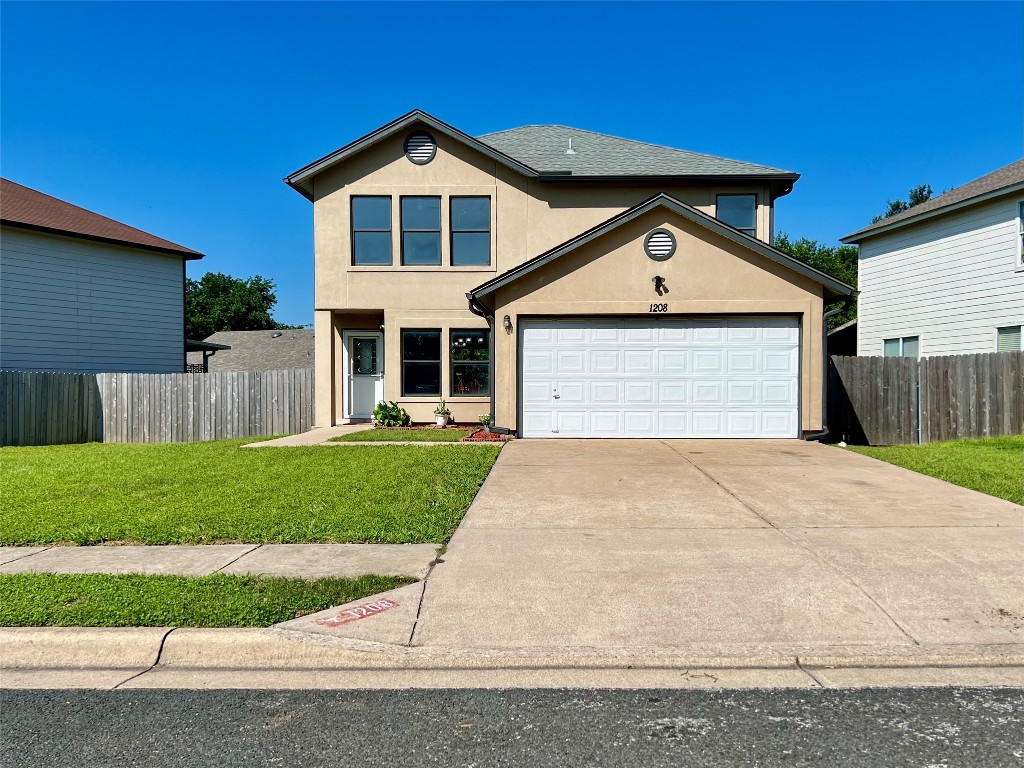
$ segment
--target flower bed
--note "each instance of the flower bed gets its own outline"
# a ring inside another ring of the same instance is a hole
[[[512,439],[511,435],[497,433],[489,431],[483,428],[481,428],[471,434],[463,438],[460,442],[506,442]]]

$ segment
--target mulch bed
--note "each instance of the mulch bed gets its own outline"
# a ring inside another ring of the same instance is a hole
[[[513,436],[509,435],[491,432],[482,428],[460,440],[460,442],[505,442],[511,440]]]

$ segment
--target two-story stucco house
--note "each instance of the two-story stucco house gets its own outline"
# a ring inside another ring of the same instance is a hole
[[[844,237],[843,242],[859,245],[859,293],[857,332],[857,354],[920,357],[1021,350],[1024,319],[1024,159]]]
[[[853,289],[770,246],[774,201],[790,192],[799,175],[769,167],[638,142],[562,126],[530,126],[474,137],[416,110],[289,175],[286,182],[314,203],[315,256],[316,422],[323,426],[366,417],[379,400],[396,400],[418,421],[429,421],[439,397],[445,398],[456,420],[468,423],[491,411],[495,424],[525,437],[799,437],[822,430],[823,301]]]
[[[0,368],[7,370],[73,372],[181,372],[185,370],[184,303],[186,261],[203,258],[203,254],[4,178],[0,183]]]

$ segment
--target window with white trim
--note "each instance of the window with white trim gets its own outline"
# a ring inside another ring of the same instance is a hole
[[[1018,229],[1017,244],[1018,248],[1017,253],[1017,269],[1024,269],[1024,201],[1018,202]]]
[[[920,344],[918,335],[908,337],[892,338],[883,340],[883,356],[888,357],[906,357],[919,358]]]
[[[1022,325],[997,327],[997,335],[996,352],[1022,351]]]

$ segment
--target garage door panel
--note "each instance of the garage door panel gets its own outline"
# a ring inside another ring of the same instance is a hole
[[[532,377],[538,375],[551,374],[555,372],[555,367],[554,363],[555,355],[553,350],[536,349],[530,348],[523,353],[523,369],[524,377]]]
[[[725,413],[726,423],[726,427],[729,434],[738,437],[756,437],[759,424],[759,415],[757,411],[753,410],[748,410],[744,411],[729,411]]]
[[[577,405],[586,403],[586,396],[588,380],[559,380],[556,384],[556,392],[558,397],[553,399],[559,400],[559,405],[573,407]]]
[[[658,373],[663,374],[685,374],[689,369],[689,360],[690,352],[685,350],[659,349],[657,352],[658,368]]]
[[[725,381],[716,381],[694,380],[692,383],[692,400],[693,404],[697,405],[720,404],[724,405],[725,401]]]
[[[765,374],[775,374],[793,376],[797,374],[799,361],[796,349],[763,349],[761,357],[761,372]]]
[[[697,318],[671,317],[522,321],[522,435],[531,437],[795,437],[798,433],[799,326],[795,317],[730,316]]]
[[[533,381],[524,381],[522,388],[522,400],[524,408],[534,405],[548,406],[552,401],[552,396],[556,389],[554,380],[535,380]]]
[[[656,433],[655,429],[656,415],[654,411],[625,411],[623,415],[623,432],[627,435],[633,435],[654,436]]]
[[[595,374],[621,374],[622,370],[622,364],[623,350],[595,349],[590,352],[590,361],[589,372]]]
[[[590,416],[589,433],[595,436],[617,437],[623,433],[622,424],[623,412],[618,410],[608,411],[592,410],[589,415]]]
[[[628,349],[624,351],[623,362],[624,366],[623,371],[625,375],[648,374],[653,373],[655,353],[653,349]]]
[[[582,350],[555,350],[555,373],[559,375],[572,374],[584,374],[587,370],[588,364],[586,351]]]
[[[681,437],[690,435],[692,433],[691,424],[691,411],[683,411],[667,410],[657,412],[658,426],[658,433],[663,436],[672,437]]]
[[[798,388],[795,382],[787,380],[778,380],[776,381],[765,381],[761,382],[761,403],[766,405],[779,406],[797,406],[797,394]]]
[[[689,382],[685,380],[662,380],[658,382],[658,404],[678,405],[689,403]]]
[[[717,350],[695,350],[693,353],[693,372],[698,375],[705,374],[719,375],[725,372],[724,367],[724,351],[719,349]]]
[[[594,405],[617,404],[622,404],[622,382],[616,381],[592,381],[590,384],[590,392],[589,403]]]

